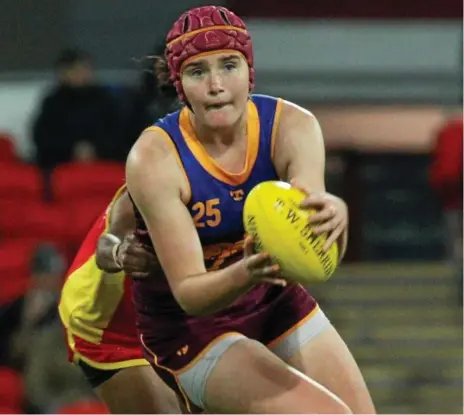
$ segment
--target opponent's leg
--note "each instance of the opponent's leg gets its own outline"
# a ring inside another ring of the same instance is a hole
[[[205,382],[204,395],[199,397],[202,401],[197,403],[211,413],[284,413],[342,414],[351,413],[348,407],[337,397],[316,382],[308,378],[286,364],[261,344],[246,337],[242,337],[226,347],[225,351],[220,342],[226,342],[227,338],[220,341],[197,363],[188,370],[192,372],[187,378],[182,374],[178,377],[183,384],[184,391],[188,391],[190,385],[184,383],[196,378],[197,382]],[[201,367],[202,363],[211,364],[206,360],[211,358],[208,353],[214,352],[214,348],[222,349],[222,353],[213,361],[213,365],[206,379],[201,379],[203,373]]]
[[[149,366],[136,366],[122,369],[98,386],[94,388],[100,398],[104,401],[111,413],[120,413],[133,414],[148,413],[152,414],[163,413],[181,413],[179,407],[175,394],[156,374]]]

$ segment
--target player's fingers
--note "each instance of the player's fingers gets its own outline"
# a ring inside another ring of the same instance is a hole
[[[251,272],[253,272],[257,269],[261,268],[267,264],[269,260],[269,256],[270,255],[265,252],[261,252],[257,254],[254,254],[248,257],[245,264],[246,268]]]
[[[130,273],[141,271],[141,269],[132,263],[131,262],[131,261],[126,259],[126,260],[122,262],[122,270],[127,274],[132,274]],[[143,271],[145,271],[144,269]]]
[[[130,268],[132,270],[143,271],[147,271],[150,262],[149,261],[145,255],[135,255],[131,253],[125,253],[122,257],[122,263],[124,267],[126,270]]]
[[[119,263],[121,264],[124,269],[125,264],[127,261],[127,256],[126,252],[121,249],[117,255]]]
[[[331,205],[329,205],[324,209],[320,211],[315,213],[309,217],[308,222],[312,224],[321,223],[330,220],[336,216],[337,212],[335,207]]]
[[[324,244],[323,249],[326,252],[330,249],[331,245],[337,241],[344,229],[344,227],[341,223],[339,226],[334,229],[334,231],[329,234],[329,236]]]
[[[152,254],[149,252],[145,249],[139,244],[135,242],[127,246],[126,251],[128,253],[135,255],[147,255]]]
[[[276,278],[280,276],[280,266],[276,264],[272,264],[274,265],[265,265],[259,268],[255,268],[252,272],[252,275],[254,279],[258,279],[260,280],[264,278]]]
[[[342,223],[343,219],[341,216],[337,216],[319,225],[314,227],[313,230],[314,234],[319,235],[327,232],[331,232],[335,229]]]
[[[312,208],[320,210],[324,209],[327,206],[328,202],[327,198],[322,194],[320,193],[314,193],[312,194],[311,194],[303,200],[300,204],[300,208],[304,209],[308,209]]]
[[[136,239],[136,237],[135,232],[131,232],[127,234],[126,234],[124,238],[124,240],[131,243],[135,241]]]
[[[132,263],[136,262],[137,264],[141,264],[145,267],[149,267],[158,264],[158,260],[155,254],[149,252],[140,246],[134,245],[127,249],[125,253],[126,255],[126,260]]]
[[[264,277],[260,279],[262,280],[260,281],[265,282],[271,284],[280,286],[284,287],[289,283],[285,280],[280,278],[274,278]]]
[[[150,271],[153,268],[158,264],[158,261],[150,256],[145,255],[142,255],[138,256],[134,256],[132,259],[132,263],[133,267],[137,269],[137,271],[146,272]]]
[[[312,208],[316,208],[320,209],[324,207],[328,202],[326,195],[322,192],[313,190],[307,186],[302,184],[298,181],[295,178],[290,181],[291,186],[295,188],[300,190],[308,196],[300,203],[300,208],[305,209]]]
[[[254,253],[254,244],[253,237],[252,237],[249,235],[247,235],[244,240],[244,256],[247,257],[251,257]]]
[[[142,261],[148,263],[158,262],[157,256],[152,253],[147,251],[143,248],[137,248],[131,252],[131,256],[136,259],[140,261]]]

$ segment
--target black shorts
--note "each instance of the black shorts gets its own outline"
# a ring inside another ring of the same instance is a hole
[[[100,369],[93,367],[79,359],[78,366],[80,368],[89,384],[90,384],[92,388],[96,388],[108,380],[112,377],[117,373],[118,373],[120,369],[114,369],[106,370]]]

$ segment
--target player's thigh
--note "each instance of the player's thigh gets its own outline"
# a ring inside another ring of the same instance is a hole
[[[375,413],[375,409],[371,398],[360,370],[348,348],[343,340],[332,325],[328,325],[323,331],[302,345],[300,349],[291,357],[287,361],[290,365],[321,384],[338,396],[346,403],[355,414]]]
[[[217,360],[206,381],[204,404],[208,412],[219,413],[310,413],[329,414],[350,413],[348,407],[334,395],[320,385],[300,373],[286,364],[261,344],[246,337],[230,346]]]
[[[96,391],[112,413],[180,413],[179,405],[176,397],[174,393],[158,376],[149,366],[137,366],[119,370],[117,373],[97,387]]]

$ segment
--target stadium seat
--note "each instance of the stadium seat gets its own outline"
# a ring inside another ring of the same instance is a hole
[[[36,242],[30,239],[18,239],[11,241],[5,241],[0,244],[0,305],[8,303],[23,295],[27,292],[29,286],[30,264],[33,252],[36,246]]]
[[[8,240],[25,238],[42,242],[53,242],[59,244],[66,244],[69,240],[69,233],[70,224],[68,211],[56,204],[39,201],[33,201],[25,203],[16,201],[8,201],[4,202],[0,201],[0,234],[2,238]]]
[[[124,164],[108,162],[96,162],[94,163],[69,163],[57,167],[52,174],[52,191],[54,199],[59,202],[68,204],[80,200],[97,198],[101,199],[104,198],[111,199],[117,189],[124,184]]]
[[[60,414],[108,414],[110,413],[106,407],[102,402],[92,399],[83,399],[75,402],[66,404],[58,408],[55,413]]]
[[[19,160],[16,154],[15,147],[13,142],[13,138],[7,133],[3,132],[0,132],[0,162],[6,162],[10,163],[14,162],[18,162]]]
[[[21,407],[13,406],[4,405],[0,404],[0,414],[23,414],[22,409],[19,408]]]
[[[42,200],[44,196],[43,176],[36,166],[21,163],[17,163],[0,162],[0,201],[16,201],[20,200],[26,202],[33,200]]]

